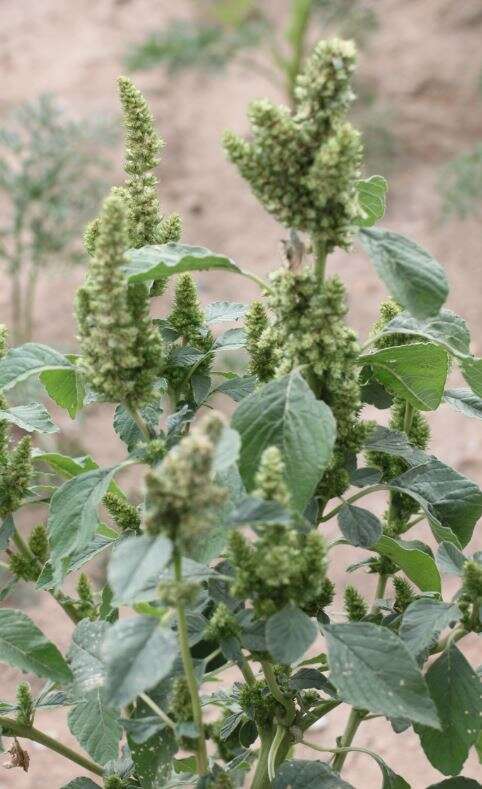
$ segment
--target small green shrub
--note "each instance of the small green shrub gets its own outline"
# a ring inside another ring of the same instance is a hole
[[[294,111],[259,101],[249,110],[253,129],[249,142],[228,132],[224,148],[263,206],[291,231],[285,263],[266,280],[242,269],[227,256],[180,243],[180,219],[160,216],[154,171],[160,146],[146,101],[128,80],[119,80],[127,134],[126,184],[115,188],[85,236],[92,260],[77,302],[81,353],[67,356],[34,342],[3,351],[0,363],[0,500],[3,520],[0,539],[12,577],[0,594],[4,602],[20,578],[51,594],[75,626],[66,657],[20,609],[0,607],[0,661],[46,680],[37,696],[24,681],[13,698],[0,704],[0,729],[11,747],[9,766],[28,769],[28,755],[18,740],[40,742],[97,778],[77,777],[67,787],[236,787],[349,787],[342,774],[347,756],[355,750],[378,762],[383,788],[410,789],[377,752],[356,746],[357,729],[380,717],[395,735],[412,727],[429,762],[447,778],[436,787],[477,787],[477,780],[459,777],[470,750],[480,744],[480,681],[457,644],[481,629],[482,569],[480,553],[471,556],[467,548],[482,511],[482,492],[476,484],[429,453],[428,412],[449,406],[471,418],[482,418],[482,360],[471,355],[469,331],[463,319],[444,307],[449,288],[442,266],[411,240],[373,225],[383,217],[387,184],[381,176],[360,180],[362,148],[359,134],[346,121],[356,54],[352,44],[337,40],[318,44],[297,82]],[[18,380],[38,375],[50,396],[73,416],[92,403],[115,403],[114,430],[127,447],[125,460],[104,469],[91,456],[75,457],[33,449],[29,436],[15,444],[9,434],[11,424],[27,433],[57,430],[47,410],[37,403],[9,408],[6,394]],[[349,249],[358,237],[393,299],[384,305],[364,346],[346,322],[346,290],[340,278],[328,269],[333,248]],[[206,270],[248,277],[260,286],[260,299],[251,305],[219,301],[201,306],[191,272]],[[37,711],[65,707],[69,728],[86,755],[34,727]],[[342,561],[348,544],[360,551],[344,593],[345,614],[340,614],[330,573],[335,555]],[[314,742],[311,727],[341,705],[346,709],[346,727],[337,738]],[[136,508],[122,487],[121,472],[134,464],[146,470],[142,504]],[[151,318],[150,299],[164,288],[168,277],[177,277],[174,304],[163,318]],[[250,356],[248,375],[237,376],[222,368],[218,355],[245,346]],[[44,509],[44,520],[24,539],[16,528],[17,512],[33,504]],[[106,585],[96,589],[84,569],[100,553],[110,554]],[[391,412],[389,428],[362,419],[366,402]],[[353,574],[363,569],[374,576],[373,601],[365,600]],[[230,424],[212,409],[214,395],[237,402]],[[386,496],[386,511],[381,519],[363,505],[377,492]],[[450,365],[459,366],[468,386],[446,389]],[[337,517],[341,536],[329,543],[323,534],[324,525]],[[443,575],[458,579],[458,594],[444,600]],[[299,743],[316,751],[317,761],[296,759]],[[66,593],[64,580],[82,568],[75,594]],[[429,542],[413,538],[409,531],[423,522]],[[246,328],[218,329],[223,322],[238,323],[246,315]],[[49,486],[38,487],[39,473],[50,468]],[[213,686],[232,667],[235,681]],[[322,638],[325,651],[305,655]]]

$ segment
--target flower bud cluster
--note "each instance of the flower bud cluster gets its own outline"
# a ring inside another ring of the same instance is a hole
[[[224,146],[230,159],[237,167],[265,208],[287,227],[308,232],[317,238],[328,253],[336,246],[345,248],[349,246],[354,223],[361,213],[355,183],[359,175],[362,151],[359,133],[343,120],[354,98],[351,88],[351,79],[355,68],[356,52],[352,42],[335,39],[318,43],[298,80],[295,92],[295,108],[293,113],[286,107],[278,107],[266,100],[251,104],[249,115],[252,127],[252,141],[247,141],[230,132],[225,134]]]
[[[226,500],[227,492],[213,481],[213,465],[216,447],[222,432],[223,424],[220,418],[213,414],[205,418],[167,454],[161,464],[146,476],[147,498],[145,525],[146,530],[150,535],[164,534],[179,546],[182,552],[188,553],[199,537],[206,532],[215,524],[219,509]]]
[[[264,332],[268,329],[269,325],[268,317],[262,302],[257,301],[253,301],[248,310],[245,317],[246,343],[246,349],[250,357],[249,368],[250,374],[256,375],[259,381],[263,383],[268,381],[274,377],[275,367],[273,349],[267,342],[260,342]]]
[[[141,520],[138,510],[125,499],[118,495],[108,492],[103,499],[103,503],[116,524],[121,531],[132,531],[137,532],[140,530]]]
[[[351,586],[347,586],[344,593],[344,605],[349,621],[361,621],[368,613],[368,606],[365,600],[355,587]]]
[[[28,541],[29,556],[23,553],[11,553],[9,557],[9,568],[13,575],[26,581],[37,581],[42,568],[47,560],[49,555],[49,551],[48,534],[46,528],[43,524],[39,524],[33,529]]]
[[[463,583],[461,593],[457,601],[459,607],[462,614],[462,622],[467,630],[477,632],[482,632],[482,619],[480,615],[480,611],[482,606],[482,564],[474,560],[465,562],[463,569]]]
[[[146,286],[141,283],[129,284],[122,270],[125,261],[124,252],[128,245],[125,207],[118,196],[111,196],[105,201],[100,221],[95,254],[89,267],[86,283],[78,292],[76,308],[82,355],[82,363],[87,379],[94,390],[110,401],[125,403],[136,408],[152,399],[154,382],[161,368],[163,359],[163,348],[160,336],[149,317],[149,296]]]

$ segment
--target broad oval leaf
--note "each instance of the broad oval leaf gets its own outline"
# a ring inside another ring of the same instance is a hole
[[[65,684],[72,680],[72,673],[64,658],[56,646],[50,641],[45,636],[26,614],[17,609],[0,609],[0,661],[23,671],[33,673],[40,677],[44,677],[56,683]]]
[[[356,186],[359,204],[363,212],[363,217],[356,220],[355,224],[360,227],[367,228],[372,226],[384,216],[385,210],[386,194],[388,190],[388,184],[386,180],[383,176],[375,175],[367,179],[357,181]]]
[[[330,461],[336,435],[335,421],[330,409],[322,402],[317,400],[297,369],[288,375],[270,382],[242,401],[232,417],[232,425],[241,435],[240,471],[248,491],[252,488],[262,453],[269,446],[276,446],[280,449],[286,470],[286,482],[292,498],[293,505],[301,512],[305,508]]]
[[[444,308],[436,316],[422,320],[417,320],[407,313],[402,313],[391,320],[383,329],[382,335],[403,335],[419,337],[439,345],[452,355],[463,357],[470,355],[470,334],[465,320],[450,310]]]
[[[126,445],[128,452],[132,452],[139,442],[143,442],[146,440],[144,435],[131,415],[124,405],[120,404],[116,408],[113,421],[113,427],[116,433],[119,437]],[[141,415],[150,429],[157,430],[162,409],[161,400],[151,403],[140,410]]]
[[[217,301],[207,305],[204,309],[204,313],[205,319],[208,324],[213,323],[237,321],[245,315],[249,305],[235,302]]]
[[[166,244],[147,246],[137,249],[128,250],[125,254],[127,261],[124,270],[130,282],[153,281],[188,271],[197,271],[209,269],[224,269],[241,274],[239,267],[228,257],[214,253],[204,247],[192,246],[170,242]]]
[[[364,448],[373,451],[385,453],[389,455],[403,458],[410,466],[420,465],[428,460],[428,456],[423,452],[410,444],[405,433],[393,430],[377,424],[375,429],[370,432],[364,444]]]
[[[74,706],[70,711],[68,717],[68,725],[71,732],[85,751],[99,764],[104,765],[111,760],[115,760],[118,756],[119,744],[123,731],[116,712],[108,708],[105,701],[105,692],[100,688],[93,691],[87,699]]]
[[[436,558],[437,564],[441,573],[452,575],[463,576],[463,567],[467,560],[463,553],[454,545],[448,542],[442,542],[438,547]]]
[[[210,394],[222,393],[227,395],[236,402],[239,402],[252,393],[255,389],[257,382],[256,376],[245,376],[239,377],[235,377],[224,381],[211,390]]]
[[[73,420],[76,415],[83,407],[85,395],[85,388],[83,378],[80,370],[73,365],[70,369],[64,369],[46,370],[40,374],[40,380],[47,392],[50,398],[54,400],[59,406],[67,410]]]
[[[6,410],[0,410],[0,420],[14,424],[23,430],[30,432],[52,433],[58,432],[59,428],[54,424],[50,415],[43,405],[39,403],[30,403],[32,404],[14,406]]]
[[[419,410],[426,411],[437,409],[442,399],[448,371],[448,357],[446,351],[433,343],[415,343],[385,348],[360,357],[360,363],[370,366],[376,379],[393,394],[402,397]]]
[[[14,386],[21,381],[33,375],[38,375],[47,370],[71,370],[73,366],[68,358],[46,345],[34,343],[27,343],[16,348],[10,349],[0,361],[0,390],[6,390]]]
[[[415,583],[417,587],[423,591],[430,591],[441,592],[441,579],[435,561],[428,553],[387,536],[383,535],[373,549],[379,553],[390,558],[402,569],[409,579]]]
[[[354,789],[352,785],[343,780],[338,773],[333,770],[326,764],[319,761],[291,760],[283,762],[277,771],[272,785],[273,789]]]
[[[430,693],[436,704],[442,726],[441,731],[436,731],[431,728],[415,725],[415,731],[419,734],[422,746],[427,757],[433,766],[445,775],[458,775],[466,760],[470,749],[477,739],[480,728],[480,722],[482,714],[482,701],[479,677],[456,646],[452,643],[429,668],[426,678]]]
[[[414,242],[397,233],[373,228],[360,231],[360,235],[363,245],[374,264],[378,274],[388,289],[392,297],[416,318],[421,319],[436,315],[446,300],[448,293],[448,283],[443,268],[433,257]]]
[[[315,622],[305,613],[295,606],[288,605],[270,617],[266,623],[266,639],[267,647],[272,656],[277,662],[288,665],[300,659],[318,636],[318,628]]]
[[[106,621],[96,621],[82,620],[75,629],[69,649],[68,654],[74,679],[74,690],[79,697],[85,697],[94,690],[102,687],[105,681],[106,670],[102,652],[102,645],[110,626]]]
[[[108,580],[114,595],[115,605],[128,604],[152,600],[160,574],[170,559],[172,552],[172,544],[168,539],[162,536],[154,537],[145,534],[141,536],[129,537],[118,544],[112,554],[108,569]]]
[[[475,394],[468,388],[460,388],[456,389],[449,389],[444,392],[444,402],[451,406],[454,410],[458,411],[466,416],[482,419],[482,398]]]
[[[418,599],[412,602],[404,612],[399,632],[400,637],[407,647],[410,653],[416,657],[423,656],[431,647],[440,634],[445,628],[454,623],[460,618],[460,612],[457,605],[426,597]]]
[[[350,543],[356,547],[360,547],[369,548],[377,543],[382,534],[382,525],[379,519],[373,514],[365,509],[347,504],[342,507],[339,513],[338,518],[340,529],[343,535]]]
[[[216,339],[213,346],[213,350],[234,350],[243,348],[246,343],[246,333],[244,329],[240,328],[227,329],[228,330],[218,337]]]
[[[424,679],[416,663],[401,640],[388,628],[370,623],[358,622],[327,626],[323,627],[327,642],[330,671],[330,680],[336,687],[341,698],[353,706],[390,717],[401,717],[436,728],[440,728],[436,708],[430,696]]]
[[[107,702],[116,707],[121,707],[133,701],[140,693],[153,687],[170,672],[178,651],[177,640],[174,632],[161,626],[155,617],[137,617],[120,621],[111,627],[104,642],[102,651],[106,664],[107,673],[106,686]]]

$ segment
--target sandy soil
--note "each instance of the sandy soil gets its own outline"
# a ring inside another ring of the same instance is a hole
[[[362,74],[375,86],[382,101],[392,108],[392,126],[398,142],[397,160],[392,163],[390,205],[385,225],[415,238],[444,263],[452,286],[449,306],[464,316],[472,327],[474,353],[482,353],[482,331],[480,323],[480,225],[475,221],[440,223],[436,183],[441,162],[482,138],[482,104],[477,94],[482,21],[481,0],[387,0],[376,4],[381,28],[361,60]],[[150,98],[166,146],[162,171],[162,199],[167,211],[179,210],[185,221],[185,242],[202,244],[228,254],[244,266],[263,273],[278,265],[283,231],[261,209],[224,157],[218,141],[225,127],[246,131],[245,108],[250,98],[262,95],[279,98],[262,80],[233,67],[215,78],[193,73],[170,78],[159,69],[138,75],[138,84]],[[0,65],[2,79],[1,116],[13,105],[47,91],[55,92],[73,113],[106,116],[116,114],[115,77],[122,71],[121,60],[128,44],[173,15],[188,14],[190,3],[147,0],[77,0],[76,4],[65,0],[1,0]],[[72,297],[83,273],[51,271],[43,281],[35,338],[61,348],[70,348],[73,335]],[[482,484],[481,434],[477,425],[444,408],[432,418],[433,452]],[[375,749],[417,789],[442,779],[423,757],[414,734],[393,735],[387,723],[376,720],[367,724],[356,742]],[[338,254],[330,262],[331,270],[338,270],[349,286],[352,323],[365,334],[384,292],[365,256],[356,249],[352,255]],[[29,746],[32,762],[30,774],[0,771],[0,789],[54,789],[83,772],[35,745]],[[112,438],[108,408],[90,414],[80,427],[59,414],[58,419],[74,442],[90,434],[87,447],[100,463],[110,463],[121,455],[120,443]],[[70,636],[70,625],[48,597],[36,598],[24,587],[10,603],[22,607],[59,646],[66,647]],[[379,773],[370,760],[358,753],[347,760],[346,778],[358,789],[379,787]],[[205,278],[201,278],[203,297],[248,298],[255,292],[234,278]],[[38,726],[72,744],[63,712],[38,715]],[[331,744],[343,725],[344,711],[336,711],[330,716],[326,728],[312,737]],[[18,673],[0,666],[0,699],[11,699]],[[8,291],[4,286],[0,292],[1,319],[9,321]],[[342,580],[348,552],[332,567],[333,580]],[[285,0],[270,5],[274,18],[285,13]],[[477,776],[475,758],[466,764],[466,775]],[[368,590],[373,581],[359,575],[359,584]],[[475,657],[476,647],[472,641],[466,648]],[[329,525],[328,537],[335,535],[336,525]]]

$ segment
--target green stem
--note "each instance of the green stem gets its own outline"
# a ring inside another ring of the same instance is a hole
[[[192,708],[193,720],[199,732],[197,740],[197,767],[199,775],[205,775],[208,771],[208,758],[203,724],[202,711],[197,682],[195,675],[193,662],[189,647],[188,631],[186,615],[184,605],[180,603],[177,607],[178,627],[178,634],[181,654],[184,671],[190,694]],[[174,566],[175,578],[178,583],[182,582],[182,556],[176,547],[174,554]]]
[[[444,651],[450,644],[458,642],[462,638],[469,633],[463,625],[460,624],[444,637],[438,641],[436,647],[432,650],[431,654],[436,654]]]
[[[379,607],[377,603],[377,600],[383,599],[383,595],[384,595],[389,576],[383,574],[379,574],[376,588],[375,593],[375,599],[370,610],[370,614],[374,615],[379,612]]]
[[[126,402],[125,406],[129,413],[132,418],[141,432],[148,441],[156,437],[155,431],[152,430],[147,424],[138,409],[127,403]]]
[[[99,776],[103,776],[104,772],[103,767],[80,754],[79,754],[63,744],[37,729],[33,727],[22,724],[14,720],[6,717],[0,716],[0,728],[3,730],[4,736],[14,736],[24,738],[38,743],[61,755],[85,769]]]
[[[257,762],[255,773],[251,785],[251,789],[269,789],[270,783],[268,773],[268,761],[272,742],[274,735],[272,731],[268,732],[260,733],[261,741],[261,746]]]
[[[287,722],[289,725],[295,717],[296,711],[293,701],[285,696],[279,687],[271,664],[263,661],[261,664],[269,690],[275,699],[285,708],[289,718]]]
[[[145,693],[141,693],[140,697],[144,702],[167,726],[173,730],[177,727],[173,720]]]
[[[267,763],[269,781],[273,781],[275,777],[276,765],[276,760],[279,749],[285,737],[286,731],[283,726],[277,725],[275,735],[272,741],[268,755],[268,765]]]
[[[352,503],[365,496],[376,492],[389,490],[389,486],[382,483],[365,487],[357,493],[346,499],[327,514],[320,519],[320,523],[326,522],[336,515],[345,505]]]
[[[414,414],[414,409],[412,405],[407,401],[406,401],[405,405],[405,409],[403,430],[408,437],[412,425]]]
[[[320,746],[302,739],[301,744],[302,744],[319,752],[336,754],[334,764],[338,756],[342,756],[344,761],[349,752],[357,752],[366,754],[370,756],[381,766],[383,763],[380,759],[380,757],[372,751],[368,749],[360,747],[350,747],[328,748]]]
[[[240,268],[240,272],[243,276],[257,284],[264,292],[268,293],[272,293],[272,288],[261,278],[252,272],[243,269],[242,271]]]
[[[253,687],[256,683],[256,679],[254,674],[247,660],[243,657],[242,663],[240,661],[239,667],[247,684]]]
[[[340,773],[342,769],[351,745],[357,731],[366,714],[354,708],[353,708],[350,713],[344,733],[341,739],[340,747],[333,752],[337,754],[333,762],[333,767],[335,771]]]
[[[340,701],[331,700],[322,703],[311,710],[303,717],[301,724],[301,728],[305,731],[309,729],[315,723],[341,704]]]
[[[294,0],[292,4],[292,9],[290,22],[287,34],[288,41],[290,42],[292,50],[292,56],[286,66],[287,84],[287,91],[290,102],[293,108],[295,100],[295,90],[297,78],[302,68],[305,52],[306,39],[313,10],[313,0]]]

